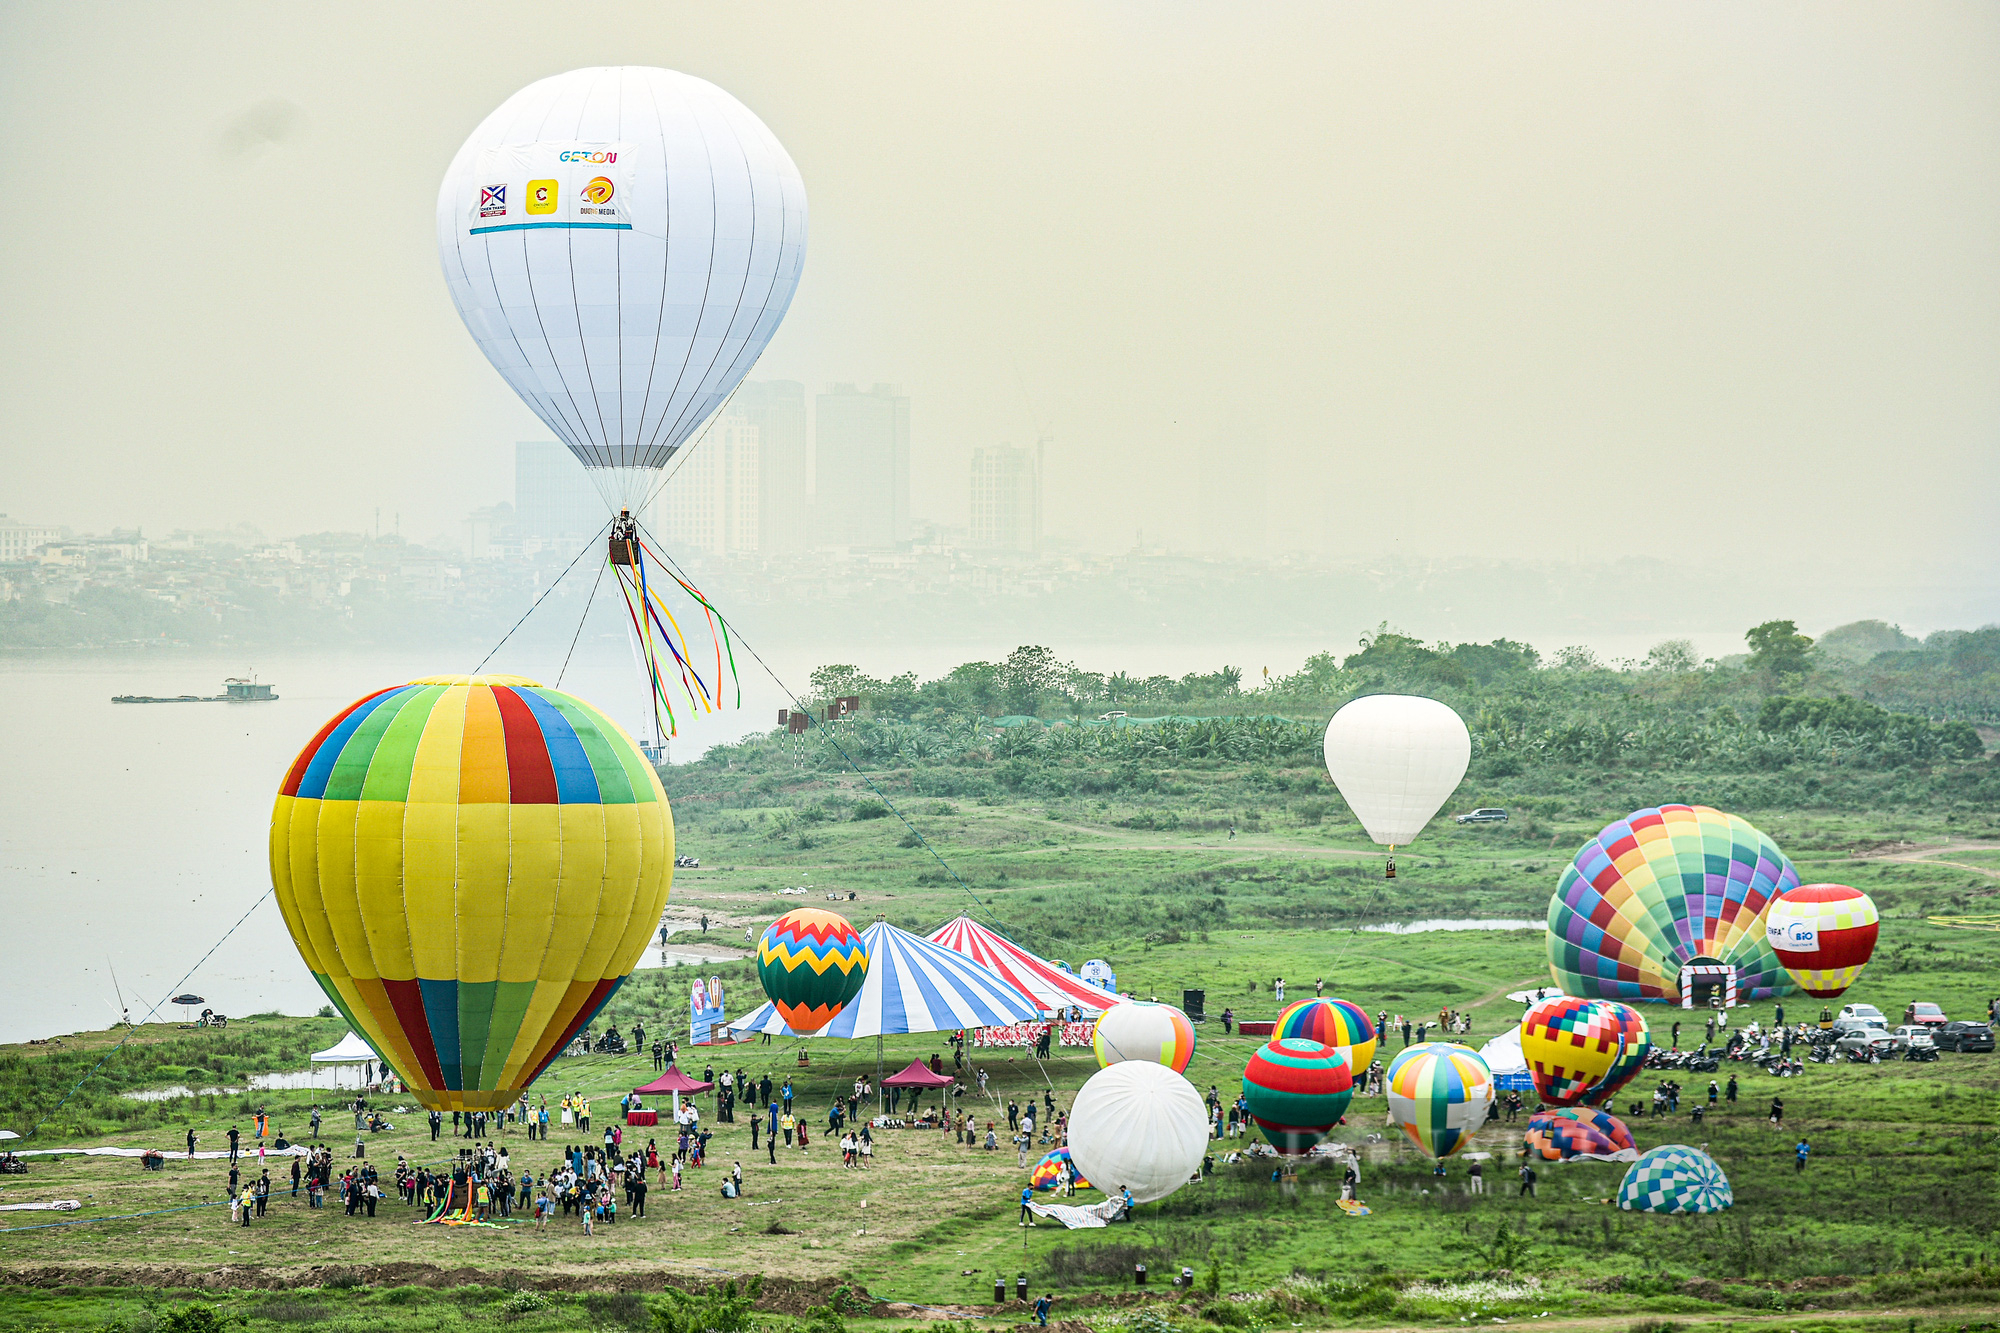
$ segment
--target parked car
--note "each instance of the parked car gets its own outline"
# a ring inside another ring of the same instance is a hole
[[[1895,1039],[1887,1029],[1873,1026],[1855,1026],[1849,1028],[1840,1035],[1834,1044],[1836,1049],[1843,1052],[1874,1051],[1879,1054],[1887,1054],[1896,1049]]]
[[[1894,1029],[1891,1034],[1897,1049],[1936,1049],[1931,1028],[1923,1024],[1905,1024]]]
[[[1885,1029],[1889,1027],[1886,1017],[1876,1006],[1862,1003],[1843,1005],[1837,1016],[1836,1021],[1858,1019],[1867,1021],[1874,1025]]]
[[[1992,1052],[1996,1048],[1993,1030],[1988,1024],[1970,1021],[1952,1021],[1937,1031],[1934,1040],[1940,1049],[1961,1052]]]
[[[1457,824],[1465,824],[1495,822],[1507,822],[1508,814],[1504,808],[1490,807],[1480,808],[1455,816]]]
[[[1097,720],[1104,721],[1109,721],[1129,718],[1129,713],[1124,710],[1113,710],[1099,716]]]
[[[1919,1024],[1932,1027],[1943,1027],[1949,1020],[1941,1007],[1933,1003],[1912,1001],[1906,1008],[1902,1021],[1906,1024]]]

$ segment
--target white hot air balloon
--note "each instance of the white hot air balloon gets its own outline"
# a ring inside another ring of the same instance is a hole
[[[1084,1177],[1112,1197],[1129,1188],[1135,1202],[1144,1203],[1167,1197],[1197,1174],[1210,1141],[1207,1113],[1200,1093],[1183,1076],[1159,1063],[1129,1059],[1103,1068],[1084,1083],[1070,1109],[1069,1144],[1072,1161]]]
[[[807,205],[802,178],[780,142],[754,114],[727,92],[697,77],[651,67],[584,68],[541,80],[514,94],[472,131],[445,174],[436,206],[439,253],[453,300],[476,341],[504,378],[583,463],[614,507],[637,509],[664,466],[742,381],[781,322],[799,281],[806,247]]]
[[[620,571],[657,696],[675,673],[701,708],[718,706],[721,681],[701,678],[657,598],[672,576],[654,567],[649,583],[638,522],[667,465],[718,410],[755,363],[786,313],[801,275],[807,236],[807,201],[798,169],[771,131],[735,97],[702,79],[657,67],[605,67],[574,70],[529,84],[484,119],[460,148],[444,177],[436,204],[439,254],[451,296],[474,339],[506,381],[580,460],[613,514],[609,559]],[[675,647],[670,661],[655,639]]]
[[[1460,716],[1445,704],[1428,698],[1402,695],[1373,695],[1352,700],[1334,715],[1324,737],[1324,755],[1329,774],[1373,841],[1391,848],[1386,877],[1394,878],[1394,847],[1412,842],[1462,780],[1470,759],[1470,736]]]

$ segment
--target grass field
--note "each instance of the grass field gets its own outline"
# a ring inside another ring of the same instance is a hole
[[[667,1299],[659,1290],[763,1273],[769,1318],[834,1319],[826,1304],[841,1283],[860,1289],[846,1304],[886,1326],[921,1313],[871,1300],[991,1311],[995,1275],[1060,1292],[1071,1318],[1233,1327],[1418,1326],[1525,1319],[1662,1333],[1785,1315],[1772,1327],[1925,1328],[1977,1326],[2000,1300],[2000,1061],[1948,1054],[1935,1064],[1811,1067],[1782,1084],[1745,1065],[1740,1102],[1696,1128],[1684,1117],[1630,1121],[1640,1144],[1703,1143],[1731,1175],[1737,1207],[1715,1218],[1648,1218],[1605,1207],[1623,1168],[1588,1164],[1545,1167],[1538,1199],[1513,1197],[1511,1166],[1489,1172],[1489,1195],[1468,1197],[1462,1163],[1443,1179],[1383,1123],[1382,1102],[1358,1098],[1340,1137],[1361,1146],[1366,1219],[1339,1214],[1331,1179],[1309,1165],[1294,1192],[1272,1186],[1266,1167],[1221,1165],[1209,1180],[1139,1212],[1134,1226],[1076,1233],[1016,1227],[1017,1162],[928,1132],[887,1131],[870,1173],[845,1173],[822,1139],[807,1154],[749,1155],[746,1126],[721,1126],[714,1161],[743,1160],[749,1196],[722,1201],[717,1170],[692,1174],[682,1194],[654,1190],[648,1218],[581,1232],[421,1227],[399,1203],[374,1220],[311,1211],[283,1196],[248,1230],[226,1226],[223,1165],[174,1159],[157,1175],[119,1158],[33,1158],[31,1175],[0,1177],[0,1202],[78,1198],[77,1214],[0,1213],[0,1239],[0,1327],[164,1328],[200,1287],[246,1325],[432,1329],[488,1317],[528,1329],[645,1324]],[[740,1011],[762,998],[730,946],[800,899],[776,892],[796,884],[857,895],[841,911],[926,932],[964,909],[1004,922],[1029,946],[1054,957],[1111,959],[1125,988],[1178,1001],[1183,988],[1206,989],[1208,1012],[1270,1017],[1273,977],[1416,1017],[1450,1007],[1472,1011],[1477,1045],[1520,1017],[1505,993],[1547,979],[1539,930],[1375,933],[1361,924],[1424,919],[1538,919],[1567,854],[1610,814],[1574,800],[1521,810],[1507,827],[1435,826],[1386,882],[1379,854],[1338,811],[1233,809],[1216,818],[1141,818],[1147,807],[1111,802],[895,798],[950,861],[948,873],[894,817],[869,817],[854,781],[806,774],[762,803],[679,801],[681,846],[704,864],[677,876],[670,917],[708,945]],[[1810,812],[1759,815],[1806,877],[1863,886],[1884,908],[1877,960],[1850,995],[1895,1015],[1919,997],[1972,1017],[2000,987],[2000,934],[1936,926],[1928,918],[1989,912],[2000,885],[2000,850],[1944,815]],[[210,1148],[263,1103],[283,1130],[302,1131],[310,1098],[301,1092],[136,1103],[118,1092],[174,1084],[240,1086],[243,1074],[291,1067],[341,1034],[338,1022],[269,1016],[211,1032],[146,1028],[41,1130],[36,1142],[177,1146],[190,1125]],[[807,1042],[731,1047],[713,1054],[752,1075],[793,1076],[802,1107],[819,1109],[878,1061],[872,1043]],[[8,1126],[26,1131],[117,1038],[103,1033],[0,1052]],[[1065,1107],[1095,1065],[1086,1051],[1063,1051],[1044,1067],[1018,1052],[980,1052],[1000,1108],[1049,1088]],[[652,1076],[647,1059],[560,1059],[537,1090],[596,1097],[600,1125],[620,1092]],[[670,1032],[690,971],[654,968],[635,975],[606,1017]],[[1254,1044],[1206,1023],[1189,1077],[1232,1090]],[[1160,1276],[1193,1266],[1202,1288],[1142,1318],[1128,1304],[1135,1261]],[[379,1166],[448,1158],[411,1112],[367,1148]],[[945,1047],[927,1036],[888,1039],[880,1058],[890,1069]],[[513,1133],[508,1146],[538,1172],[554,1153]],[[1484,1130],[1476,1147],[1510,1156],[1518,1127]],[[1815,1145],[1810,1170],[1794,1173],[1791,1146],[1803,1131]],[[1788,1112],[1782,1133],[1764,1115],[1781,1086]],[[1687,1079],[1686,1107],[1707,1081]]]

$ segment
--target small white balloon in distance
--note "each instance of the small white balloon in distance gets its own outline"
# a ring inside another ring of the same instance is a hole
[[[1209,1122],[1201,1094],[1183,1076],[1155,1062],[1132,1060],[1109,1065],[1091,1077],[1079,1092],[1070,1112],[1069,1143],[1072,1161],[1085,1178],[1109,1196],[1116,1197],[1124,1187],[1137,1203],[1153,1202],[1172,1194],[1196,1174],[1209,1145]]]
[[[1376,844],[1402,847],[1413,841],[1455,791],[1469,764],[1471,749],[1468,729],[1457,713],[1444,703],[1424,697],[1386,694],[1357,698],[1338,710],[1327,727],[1323,748],[1327,768],[1341,795]]]
[[[710,419],[753,366],[789,308],[802,271],[807,231],[807,197],[797,168],[772,132],[735,97],[698,77],[652,67],[583,68],[541,80],[512,95],[474,130],[454,157],[440,187],[435,224],[440,258],[451,296],[475,341],[512,388],[581,461],[612,508],[639,508],[673,455]]]

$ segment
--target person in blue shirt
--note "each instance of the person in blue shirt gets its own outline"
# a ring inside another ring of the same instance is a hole
[[[1809,1141],[1802,1137],[1795,1147],[1795,1173],[1802,1173],[1806,1168],[1808,1157],[1811,1150]]]
[[[1033,1198],[1033,1191],[1032,1186],[1027,1186],[1022,1189],[1020,1199],[1020,1226],[1029,1227],[1034,1225],[1030,1208],[1030,1204]]]
[[[1046,1328],[1048,1322],[1048,1317],[1052,1303],[1052,1298],[1046,1294],[1042,1294],[1034,1303],[1034,1316],[1037,1324]]]

